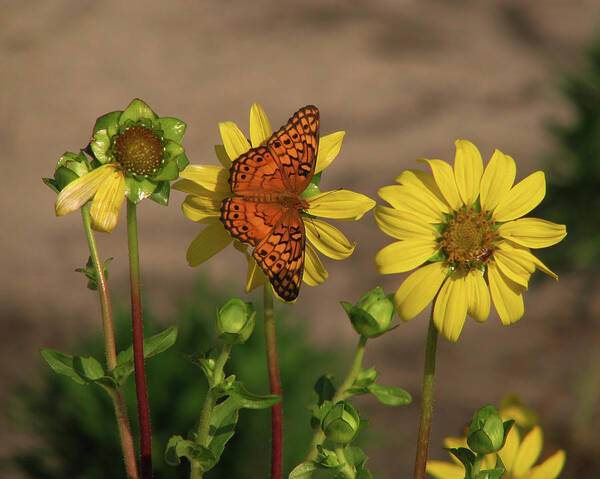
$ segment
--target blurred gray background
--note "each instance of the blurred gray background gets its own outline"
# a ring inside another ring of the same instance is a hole
[[[55,219],[53,207],[55,194],[41,183],[42,176],[51,176],[60,154],[87,145],[96,116],[125,107],[135,96],[144,99],[159,115],[181,118],[188,124],[184,145],[191,163],[217,164],[212,145],[220,142],[217,121],[233,120],[247,133],[249,108],[256,101],[265,108],[275,129],[302,105],[313,103],[321,109],[321,134],[346,130],[342,151],[322,180],[324,189],[344,187],[372,196],[405,168],[423,168],[414,161],[422,156],[453,160],[455,138],[468,138],[479,147],[486,162],[495,147],[516,158],[519,180],[542,166],[539,158],[553,146],[543,124],[549,118],[568,120],[571,113],[557,90],[560,74],[582,63],[582,52],[597,28],[600,3],[590,0],[501,0],[253,1],[90,2],[0,1],[0,142],[5,172],[0,199],[2,205],[0,319],[0,391],[6,392],[41,363],[40,347],[60,347],[100,326],[96,295],[84,289],[81,277],[72,271],[85,262],[88,252],[78,213]],[[562,275],[560,281],[537,281],[526,295],[526,317],[509,329],[501,326],[495,312],[484,325],[468,320],[456,346],[440,340],[431,458],[445,458],[441,438],[457,434],[474,410],[486,403],[496,403],[505,392],[517,392],[540,414],[549,453],[563,446],[577,400],[579,369],[587,367],[600,335],[599,324],[575,325],[572,315],[584,281],[575,275]],[[399,385],[412,393],[416,401],[406,408],[378,408],[372,400],[360,403],[374,426],[385,427],[389,442],[367,450],[377,477],[398,477],[394,471],[410,471],[417,426],[426,320],[425,314],[368,345],[366,361],[382,371],[382,383]],[[351,259],[340,262],[323,259],[331,278],[320,288],[303,287],[294,311],[311,320],[311,338],[323,346],[343,341],[350,346],[356,339],[338,301],[354,301],[365,291],[379,285],[393,293],[404,276],[378,276],[373,265],[374,254],[392,240],[377,229],[370,213],[358,224],[337,224],[358,246]],[[147,301],[169,325],[180,296],[190,292],[198,271],[187,267],[185,251],[201,228],[181,215],[182,194],[174,191],[168,209],[146,201],[139,208],[142,275]],[[110,281],[113,295],[127,302],[128,282],[124,212],[113,235],[98,234],[102,258],[114,256]],[[219,285],[229,285],[242,293],[244,259],[230,249],[198,268]],[[29,439],[15,433],[0,419],[0,454],[6,455]],[[408,444],[409,454],[395,454],[394,442]],[[596,292],[594,311],[600,312],[600,301]]]

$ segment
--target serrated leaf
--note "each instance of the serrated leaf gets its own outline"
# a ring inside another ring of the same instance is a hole
[[[288,479],[301,479],[310,477],[314,471],[320,469],[320,465],[312,461],[307,461],[300,464],[293,469],[289,474]]]
[[[49,366],[57,373],[69,377],[78,384],[83,385],[87,384],[86,382],[73,367],[73,357],[69,355],[64,354],[59,351],[51,349],[43,349],[40,353]]]
[[[268,408],[280,402],[281,402],[281,397],[277,395],[259,395],[248,391],[242,382],[238,381],[234,381],[231,387],[227,393],[243,408],[254,409],[263,409]]]
[[[381,403],[391,406],[396,406],[409,404],[413,401],[411,395],[407,392],[395,386],[384,386],[373,384],[369,388],[369,392],[376,396]]]

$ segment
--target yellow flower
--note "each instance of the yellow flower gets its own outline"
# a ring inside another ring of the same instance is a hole
[[[190,165],[179,175],[184,179],[175,183],[172,187],[188,194],[182,206],[184,215],[193,221],[209,225],[193,240],[187,252],[187,259],[190,266],[198,266],[234,241],[220,220],[222,200],[232,195],[228,179],[232,162],[252,148],[265,144],[272,134],[270,123],[262,107],[255,102],[250,111],[250,143],[234,122],[219,122],[219,129],[224,144],[215,146],[216,155],[222,166],[210,165]],[[364,195],[346,190],[337,190],[321,193],[316,184],[322,171],[335,159],[340,150],[345,132],[340,131],[320,138],[313,180],[301,197],[309,204],[303,213],[306,237],[314,247],[306,243],[303,282],[311,286],[316,286],[326,281],[328,274],[314,249],[333,259],[344,259],[351,255],[355,247],[338,229],[315,217],[355,221],[375,206],[375,202]],[[247,250],[247,246],[235,240],[233,245],[245,254],[249,264],[246,288],[247,293],[268,280]]]
[[[415,170],[406,170],[395,180],[400,184],[381,188],[378,195],[392,206],[376,206],[375,219],[381,230],[398,240],[379,251],[374,261],[380,274],[407,272],[418,267],[401,285],[394,297],[397,312],[402,320],[411,320],[436,298],[433,308],[433,320],[438,330],[451,342],[455,342],[460,334],[467,314],[479,322],[486,321],[490,311],[490,294],[502,323],[508,325],[520,319],[524,312],[522,293],[528,288],[529,278],[536,268],[558,280],[557,276],[530,252],[530,248],[549,247],[566,237],[566,226],[535,218],[521,218],[539,204],[545,195],[545,178],[543,172],[537,171],[515,185],[516,165],[511,157],[495,150],[485,170],[479,150],[469,141],[457,139],[454,168],[442,160],[421,160],[430,166],[432,174]]]
[[[539,465],[535,465],[542,449],[543,439],[541,428],[537,425],[521,440],[518,430],[514,425],[509,432],[504,446],[498,453],[507,471],[502,479],[553,479],[558,477],[565,463],[566,455],[563,450],[559,450]],[[427,461],[427,473],[437,479],[463,479],[465,474],[464,468],[452,454],[453,463],[438,461]],[[466,438],[455,438],[449,437],[444,440],[444,447],[449,448],[467,447]],[[493,469],[496,463],[496,454],[488,454],[484,459],[481,470],[488,470]]]

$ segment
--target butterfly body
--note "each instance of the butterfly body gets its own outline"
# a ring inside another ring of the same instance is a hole
[[[276,293],[285,301],[293,301],[297,297],[302,278],[304,265],[305,231],[301,213],[309,208],[308,202],[300,197],[314,175],[319,139],[319,112],[315,106],[306,106],[297,111],[284,126],[272,135],[265,145],[250,149],[232,162],[229,180],[232,196],[224,200],[221,207],[221,221],[233,237],[254,247],[253,257],[268,277]]]

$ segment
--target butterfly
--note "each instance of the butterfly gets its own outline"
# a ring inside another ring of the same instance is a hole
[[[251,149],[234,160],[230,169],[229,183],[233,195],[222,202],[220,219],[231,236],[254,247],[252,255],[269,279],[277,295],[285,301],[292,301],[297,298],[303,274],[306,236],[301,213],[308,209],[308,203],[300,197],[311,181],[314,174],[319,142],[319,111],[317,107],[310,105],[298,110],[283,127],[274,133],[264,145]]]

